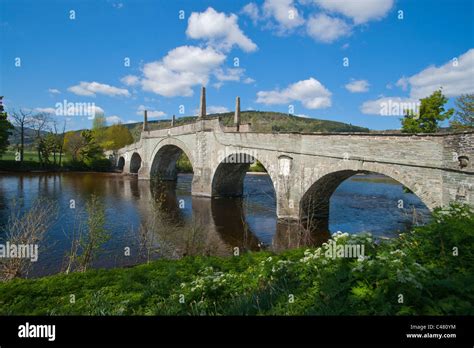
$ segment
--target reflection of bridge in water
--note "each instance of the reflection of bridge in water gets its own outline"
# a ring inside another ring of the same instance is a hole
[[[127,181],[114,181],[120,185],[124,196],[133,197],[144,224],[150,226],[150,221],[156,218],[162,219],[161,224],[153,232],[151,227],[149,232],[157,234],[159,241],[164,239],[180,248],[180,244],[192,242],[203,245],[199,253],[217,255],[230,255],[237,246],[240,252],[247,250],[256,251],[265,248],[271,248],[276,250],[299,246],[303,241],[294,230],[299,228],[296,224],[280,220],[276,222],[276,231],[272,241],[272,245],[264,245],[250,228],[246,220],[243,198],[230,198],[210,199],[198,196],[180,196],[176,187],[176,182],[169,182],[142,181],[131,178]],[[190,232],[193,227],[194,235],[184,236],[182,235]]]
[[[248,159],[261,161],[272,181],[276,198],[276,214],[279,219],[299,221],[315,230],[328,231],[329,203],[330,197],[343,181],[358,173],[378,173],[393,178],[416,194],[429,209],[455,201],[459,201],[474,205],[474,167],[472,159],[474,155],[474,132],[446,134],[384,134],[362,133],[301,134],[286,133],[272,134],[250,132],[250,125],[240,125],[240,111],[237,103],[234,127],[223,127],[218,119],[205,118],[205,98],[203,93],[201,97],[201,114],[194,123],[175,127],[172,120],[172,128],[150,131],[145,116],[144,129],[138,142],[121,149],[110,156],[126,173],[137,173],[139,179],[149,179],[157,175],[163,180],[177,180],[176,162],[183,151],[191,162],[194,173],[191,192],[193,196],[208,197],[233,197],[242,195],[244,178],[249,166]],[[208,204],[212,207],[212,199]]]

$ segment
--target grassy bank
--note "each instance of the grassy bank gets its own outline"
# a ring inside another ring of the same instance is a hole
[[[320,248],[291,250],[278,255],[267,252],[250,253],[230,258],[202,257],[187,257],[180,260],[161,260],[127,269],[95,270],[67,275],[62,274],[34,280],[14,280],[0,285],[0,314],[30,314],[139,315],[218,315],[225,314],[274,315],[278,314],[305,315],[311,314],[326,315],[387,315],[391,314],[400,315],[470,315],[474,314],[474,214],[467,206],[453,206],[445,210],[436,210],[431,223],[393,240],[376,243],[370,235],[351,236],[337,233],[330,244],[339,247],[358,245],[364,247],[364,258],[330,257],[325,244]],[[70,302],[73,294],[75,302]]]

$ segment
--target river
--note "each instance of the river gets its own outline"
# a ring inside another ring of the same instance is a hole
[[[85,203],[93,193],[104,202],[105,228],[111,235],[93,265],[95,267],[122,267],[144,262],[149,255],[153,258],[178,258],[184,255],[230,255],[236,251],[285,248],[286,231],[277,220],[275,212],[275,195],[270,178],[264,174],[247,174],[244,183],[244,197],[212,199],[190,196],[192,174],[179,174],[177,182],[155,184],[119,174],[77,173],[47,174],[43,173],[19,174],[0,174],[0,239],[5,243],[9,217],[13,211],[27,211],[38,197],[55,201],[57,213],[39,248],[39,260],[35,262],[29,275],[33,277],[56,273],[64,268],[66,254],[70,247],[72,233],[85,218]],[[406,193],[400,184],[388,178],[377,175],[357,175],[343,182],[331,197],[329,227],[331,233],[338,231],[353,233],[370,232],[378,238],[392,238],[409,227],[413,223],[423,223],[429,220],[429,211],[415,195]],[[143,245],[147,245],[146,250],[154,250],[151,254],[144,253]],[[398,204],[403,200],[403,210]]]

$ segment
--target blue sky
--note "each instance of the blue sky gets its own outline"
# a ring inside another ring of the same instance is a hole
[[[293,108],[295,114],[350,123],[376,129],[392,129],[400,126],[396,105],[416,105],[416,101],[442,86],[451,103],[460,93],[474,93],[474,6],[471,0],[343,0],[179,1],[118,0],[102,1],[20,1],[0,0],[1,53],[0,58],[0,95],[4,95],[7,108],[26,108],[46,112],[57,112],[57,103],[94,103],[98,112],[103,110],[110,123],[142,121],[142,110],[146,108],[154,119],[169,119],[174,113],[180,118],[180,106],[184,106],[184,115],[194,115],[199,104],[199,91],[202,84],[207,86],[208,111],[232,111],[237,94],[241,97],[242,109],[279,111],[287,113]],[[68,130],[91,126],[91,118],[77,113],[73,115],[54,116],[61,120],[66,119]],[[389,104],[388,114],[382,111]],[[234,66],[236,57],[240,66]],[[349,64],[344,66],[345,57]]]

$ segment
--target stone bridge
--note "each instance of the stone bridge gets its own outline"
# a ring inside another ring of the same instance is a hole
[[[157,175],[164,180],[177,180],[176,162],[183,151],[189,159],[193,168],[192,195],[209,197],[226,196],[238,196],[242,194],[244,177],[251,162],[257,160],[262,163],[271,179],[275,190],[277,204],[276,211],[279,219],[317,219],[326,225],[329,214],[329,198],[341,182],[358,173],[379,173],[395,179],[416,194],[429,209],[455,201],[466,202],[474,206],[474,132],[431,134],[322,133],[259,133],[250,131],[249,127],[240,124],[240,102],[237,98],[235,127],[224,127],[217,118],[205,118],[205,98],[201,103],[201,114],[194,123],[174,127],[174,117],[170,128],[150,131],[145,117],[144,128],[139,141],[117,151],[111,157],[117,166],[123,168],[124,173],[136,173],[139,179],[149,179]]]

